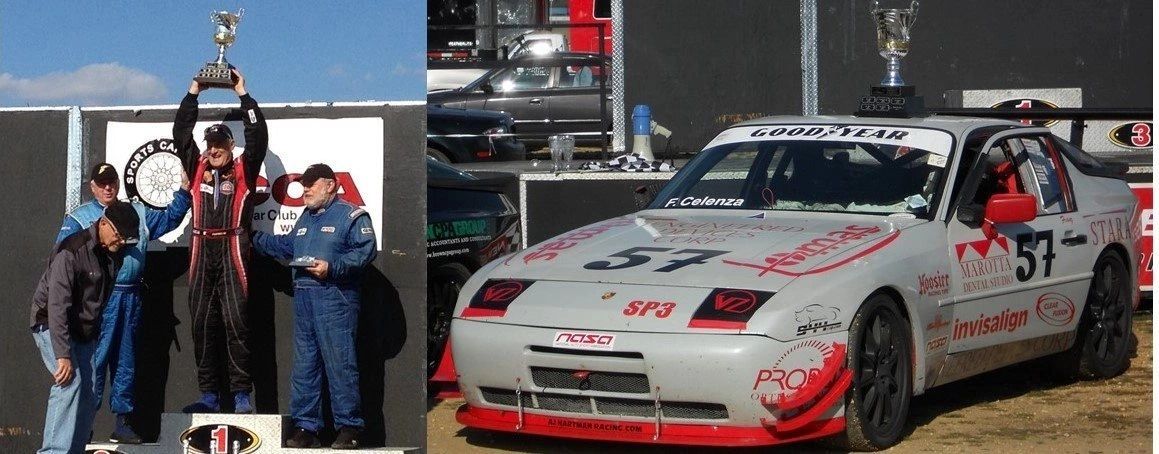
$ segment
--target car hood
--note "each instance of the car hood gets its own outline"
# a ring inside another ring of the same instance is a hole
[[[427,104],[431,106],[440,106],[445,103],[459,101],[464,97],[464,93],[462,92],[462,88],[458,88],[454,89],[432,92],[427,93]]]
[[[865,266],[868,256],[893,244],[904,226],[924,222],[911,219],[808,213],[780,213],[733,210],[651,210],[635,215],[612,219],[568,232],[512,255],[484,271],[484,281],[470,304],[483,307],[505,292],[487,289],[503,282],[517,282],[521,292],[511,299],[497,322],[596,329],[632,329],[665,331],[684,329],[704,303],[720,308],[735,304],[755,304],[752,313],[784,286],[799,278],[823,280],[826,272],[849,266]],[[624,316],[630,312],[638,312],[647,307],[652,317]],[[729,300],[738,295],[760,301]],[[464,315],[481,314],[468,308]],[[748,293],[726,293],[730,290],[741,290]],[[655,314],[668,309],[662,318]],[[733,326],[742,331],[743,324]]]

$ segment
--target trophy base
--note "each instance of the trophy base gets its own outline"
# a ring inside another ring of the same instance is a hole
[[[860,97],[856,116],[904,118],[926,116],[923,97],[916,95],[916,87],[911,85],[895,86],[879,86],[871,86],[870,95]]]
[[[231,88],[235,85],[230,68],[229,63],[222,63],[210,62],[203,67],[193,79],[204,87],[212,87]]]

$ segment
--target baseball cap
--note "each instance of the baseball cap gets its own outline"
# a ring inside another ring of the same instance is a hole
[[[110,164],[102,162],[95,165],[90,172],[90,180],[99,184],[119,183],[119,176],[114,166]]]
[[[137,244],[139,237],[139,224],[140,220],[136,211],[128,203],[117,200],[114,200],[105,208],[103,216],[110,221],[119,234],[124,240],[125,244]]]
[[[231,129],[224,124],[219,123],[210,126],[205,129],[204,136],[206,142],[214,142],[233,141],[233,135]]]
[[[335,175],[332,169],[327,164],[317,163],[309,166],[296,180],[301,182],[305,186],[312,186],[316,180],[320,178],[335,179]]]

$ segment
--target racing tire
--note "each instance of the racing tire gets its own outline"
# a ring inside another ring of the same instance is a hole
[[[1094,274],[1077,330],[1075,344],[1065,357],[1073,368],[1073,373],[1080,379],[1087,380],[1111,378],[1124,372],[1129,367],[1132,345],[1132,299],[1128,267],[1120,255],[1113,251],[1104,251],[1095,263]]]
[[[466,267],[458,263],[448,263],[431,270],[428,277],[427,320],[427,377],[430,378],[436,371],[441,361],[449,335],[452,316],[457,299],[463,286],[472,274]]]
[[[426,154],[431,157],[442,163],[447,164],[452,164],[453,162],[446,153],[438,149],[430,147],[426,147]]]
[[[846,449],[858,451],[872,451],[885,449],[897,443],[902,437],[907,419],[912,392],[912,343],[909,323],[902,314],[893,298],[883,293],[874,293],[862,304],[850,326],[846,363],[854,378],[845,396],[845,433],[834,440],[836,444]]]

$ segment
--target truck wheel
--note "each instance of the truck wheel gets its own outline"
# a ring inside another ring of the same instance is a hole
[[[448,263],[431,270],[428,277],[427,322],[428,326],[427,353],[427,377],[432,376],[440,363],[449,334],[453,310],[462,287],[472,274],[465,266],[458,263]]]
[[[897,307],[897,303],[889,295],[878,293],[869,297],[861,306],[850,325],[847,364],[853,375],[853,381],[846,394],[845,407],[846,430],[844,436],[835,441],[847,449],[865,451],[885,449],[900,441],[907,418],[912,391],[912,362],[910,326]]]

